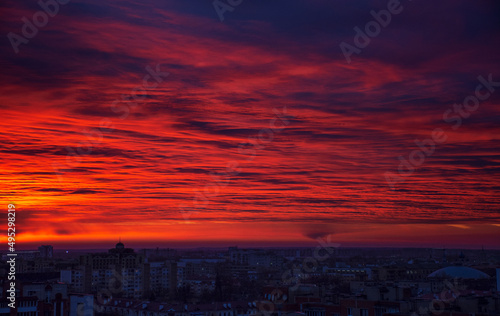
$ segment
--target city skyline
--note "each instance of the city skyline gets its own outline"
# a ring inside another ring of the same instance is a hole
[[[498,266],[500,250],[477,250],[366,248],[344,248],[327,240],[313,247],[302,247],[263,249],[233,247],[214,249],[205,248],[189,249],[156,248],[134,249],[120,241],[104,250],[57,251],[52,245],[43,245],[32,251],[17,251],[15,262],[9,254],[2,255],[0,270],[9,271],[8,277],[20,283],[8,285],[7,295],[0,298],[0,313],[7,315],[17,306],[17,315],[92,315],[171,316],[292,316],[298,313],[308,316],[428,316],[435,315],[466,316],[472,314],[480,316],[496,315],[499,307],[500,270]],[[6,276],[0,279],[4,289]],[[12,261],[16,265],[12,273]]]
[[[29,2],[7,0],[1,4],[3,25],[0,56],[4,62],[0,74],[0,111],[4,124],[0,157],[3,201],[15,204],[18,250],[49,243],[57,249],[67,247],[82,248],[115,244],[118,238],[135,247],[156,245],[177,247],[278,246],[314,246],[319,238],[328,238],[344,247],[411,247],[500,249],[499,169],[500,101],[500,5],[496,2],[445,1],[431,4],[414,1],[309,2],[296,0],[272,3],[244,0],[231,7],[213,7],[217,1],[76,1],[60,1],[57,10]],[[36,19],[37,12],[46,12],[47,23]]]

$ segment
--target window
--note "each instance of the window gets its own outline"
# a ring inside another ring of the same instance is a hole
[[[369,314],[368,315],[368,310],[366,309],[360,309],[360,316],[368,316]]]
[[[347,308],[347,312],[348,316],[353,316],[352,309],[353,308]]]

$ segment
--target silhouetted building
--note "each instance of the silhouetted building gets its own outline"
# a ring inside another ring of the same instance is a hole
[[[124,244],[119,241],[116,246],[108,251],[108,253],[94,253],[81,256],[80,262],[83,267],[84,275],[84,292],[89,293],[107,289],[111,287],[114,292],[115,296],[122,296],[139,298],[149,295],[149,272],[150,268],[143,255],[137,254],[132,248],[125,248]]]
[[[40,253],[40,257],[43,258],[53,258],[53,247],[50,245],[43,245],[39,247],[38,248],[38,249]]]

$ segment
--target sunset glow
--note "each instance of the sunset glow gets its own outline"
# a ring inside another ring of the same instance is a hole
[[[373,19],[369,11],[385,9],[387,1],[244,1],[221,22],[210,1],[72,1],[60,7],[57,14],[15,53],[5,33],[22,34],[22,16],[32,17],[39,8],[35,1],[28,4],[9,0],[0,4],[2,15],[0,110],[2,116],[0,179],[5,211],[9,203],[15,204],[18,248],[26,249],[43,243],[77,248],[86,246],[107,247],[122,239],[132,246],[150,246],[315,245],[317,238],[328,238],[345,246],[378,246],[500,248],[500,30],[498,2],[445,1],[426,5],[414,0],[401,2],[404,8],[349,64],[338,45],[342,42],[352,43],[356,28]],[[406,177],[397,172],[402,159],[409,162],[418,143],[431,138],[436,129],[442,130],[444,142],[434,142],[432,153]],[[456,117],[454,105],[475,94],[479,84],[485,100]],[[396,174],[401,180],[391,188],[386,173]],[[483,80],[494,82],[488,88]]]

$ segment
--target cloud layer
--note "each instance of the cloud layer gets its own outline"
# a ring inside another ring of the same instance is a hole
[[[341,42],[353,43],[356,26],[362,27],[373,18],[369,11],[386,9],[387,1],[275,1],[245,1],[220,22],[211,1],[92,1],[70,1],[15,54],[7,37],[9,31],[22,36],[23,15],[30,19],[40,8],[33,2],[6,1],[1,5],[4,39],[0,42],[3,67],[0,77],[0,109],[4,125],[1,132],[2,197],[19,208],[19,229],[26,242],[99,241],[126,236],[128,240],[277,242],[303,243],[332,233],[341,243],[382,245],[398,243],[410,245],[435,245],[436,235],[444,245],[497,246],[493,240],[500,235],[499,185],[500,181],[500,86],[457,127],[443,120],[443,114],[476,90],[479,75],[500,82],[500,7],[496,1],[446,1],[438,3],[400,2],[404,9],[348,64],[339,47]],[[407,158],[416,147],[415,140],[430,139],[434,129],[441,128],[448,137],[414,172],[392,190],[383,175],[387,172],[398,173],[399,157]],[[253,159],[238,147],[258,138],[285,106],[287,126],[267,137],[272,139],[255,149]],[[217,182],[217,194],[206,193],[202,207],[197,194]],[[227,175],[228,163],[238,163],[238,172]],[[198,208],[187,215],[178,209],[183,205]],[[170,73],[155,82],[154,71]],[[224,187],[213,177],[227,176]],[[138,89],[144,82],[152,89]],[[138,101],[129,98],[135,93]]]

